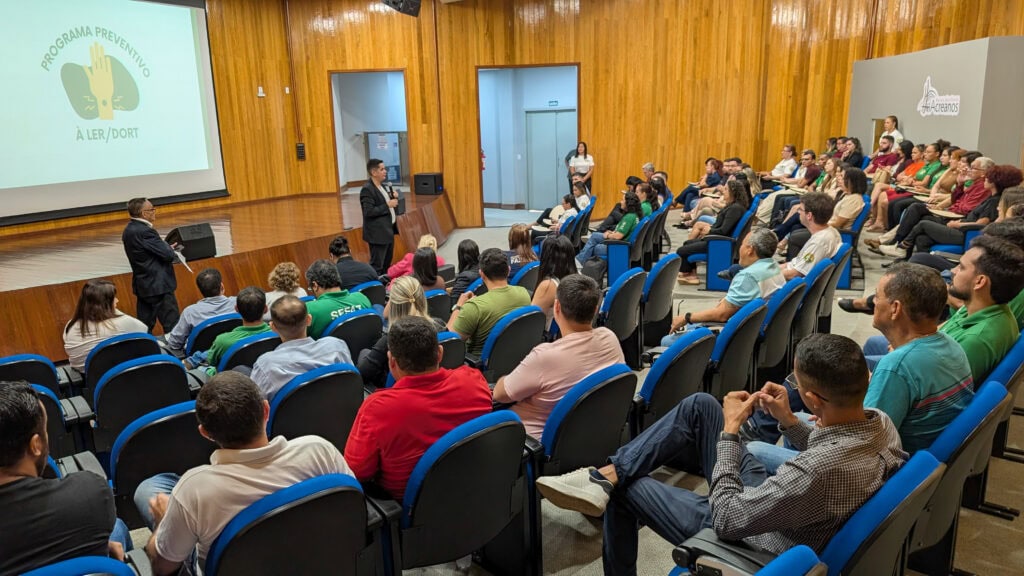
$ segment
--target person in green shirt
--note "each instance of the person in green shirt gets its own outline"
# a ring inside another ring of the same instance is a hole
[[[327,327],[336,319],[345,314],[364,309],[371,309],[372,305],[366,296],[360,293],[351,293],[340,288],[341,280],[335,264],[325,258],[313,262],[305,274],[309,287],[307,291],[312,295],[316,296],[316,300],[307,303],[307,311],[313,319],[307,330],[307,334],[315,339],[320,338]]]
[[[472,292],[463,292],[453,309],[447,325],[447,329],[458,334],[463,340],[467,340],[467,352],[474,355],[480,355],[489,334],[500,319],[510,312],[518,308],[530,305],[531,298],[529,293],[524,287],[508,285],[509,263],[506,254],[497,248],[488,248],[481,254],[479,264],[481,278],[487,289],[486,293],[476,298]]]
[[[1024,288],[1024,249],[1004,239],[983,234],[973,241],[970,249],[962,256],[958,265],[952,269],[952,282],[948,289],[949,295],[963,301],[963,305],[940,329],[959,343],[967,355],[976,387],[980,385],[1016,342],[1020,334],[1017,321],[1007,304]]]
[[[240,291],[236,298],[236,310],[242,317],[242,325],[219,335],[215,338],[207,354],[207,361],[210,366],[215,367],[219,364],[220,360],[230,347],[244,338],[269,331],[269,326],[261,319],[266,311],[266,299],[264,291],[254,286],[249,286]]]
[[[642,217],[650,216],[655,211],[659,208],[658,198],[652,186],[645,182],[637,185],[635,190],[641,202],[641,207]]]
[[[576,257],[578,266],[582,268],[584,262],[594,256],[607,256],[607,248],[604,244],[604,240],[619,240],[628,238],[643,217],[642,203],[636,192],[629,191],[624,194],[620,204],[624,214],[613,231],[604,233],[598,232],[592,233],[587,243]]]

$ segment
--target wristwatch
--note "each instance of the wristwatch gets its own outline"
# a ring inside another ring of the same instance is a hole
[[[729,441],[740,442],[740,438],[738,434],[730,433],[724,431],[720,433],[719,441]]]
[[[691,323],[691,318],[692,312],[687,312],[684,316],[684,323],[687,325]]]
[[[462,307],[462,306],[457,304],[452,307],[452,311],[461,311]]]

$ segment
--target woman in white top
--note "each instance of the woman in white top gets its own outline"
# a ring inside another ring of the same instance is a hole
[[[577,206],[580,212],[586,209],[590,205],[591,199],[587,186],[581,182],[577,182],[573,187],[572,191],[575,198]]]
[[[301,273],[296,264],[292,262],[285,262],[277,264],[268,277],[268,283],[271,289],[266,295],[266,303],[267,311],[263,316],[264,321],[270,321],[270,308],[275,301],[286,295],[291,295],[300,298],[307,296],[305,289],[300,286],[299,281]]]
[[[592,174],[594,170],[594,161],[592,156],[588,154],[586,142],[580,141],[577,146],[576,155],[572,157],[569,162],[569,172],[570,176],[573,174],[578,173],[582,175],[583,181],[588,190],[592,190]]]
[[[557,236],[545,240],[542,249],[538,276],[540,280],[534,292],[531,304],[540,307],[546,317],[545,331],[549,331],[553,317],[553,309],[557,288],[561,279],[568,275],[576,273],[575,260],[575,250],[570,240],[564,236]]]
[[[64,330],[64,345],[71,367],[79,371],[84,371],[86,359],[94,347],[105,339],[125,333],[147,333],[147,327],[143,322],[118,310],[117,306],[116,289],[113,283],[107,280],[89,280],[83,287],[73,318],[69,321]]]

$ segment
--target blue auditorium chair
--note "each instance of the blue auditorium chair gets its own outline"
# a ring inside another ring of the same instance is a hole
[[[539,279],[538,277],[539,273],[540,261],[533,261],[522,266],[509,282],[510,285],[523,287],[532,294],[535,290]]]
[[[852,255],[852,247],[848,244],[842,243],[835,254],[829,259],[836,265],[831,274],[819,305],[816,331],[820,333],[831,333],[831,319],[836,289],[846,267]]]
[[[440,364],[442,368],[454,369],[463,365],[465,360],[466,350],[465,343],[457,333],[447,331],[438,333],[438,342],[443,347],[444,351]]]
[[[267,430],[268,437],[283,436],[288,439],[306,435],[317,435],[331,442],[339,451],[343,451],[357,412],[364,398],[363,381],[356,367],[350,364],[340,363],[320,367],[295,377],[275,394],[271,402]]]
[[[787,366],[792,366],[793,354],[798,343],[816,331],[817,327],[818,312],[828,283],[836,266],[831,260],[823,260],[816,264],[804,278],[807,288],[799,306],[793,322],[791,333],[791,341],[787,359]]]
[[[238,366],[252,367],[257,359],[263,354],[276,349],[281,342],[280,336],[273,332],[264,332],[243,338],[230,346],[221,358],[217,367],[218,372],[226,371]]]
[[[54,563],[25,573],[21,576],[87,576],[94,575],[129,576],[137,576],[136,572],[126,563],[108,557],[96,556],[85,556]]]
[[[956,256],[962,255],[969,248],[971,241],[982,233],[985,225],[974,223],[961,223],[958,229],[964,233],[964,240],[962,244],[935,244],[930,248],[930,252],[939,253],[943,255]]]
[[[91,400],[97,384],[107,371],[119,364],[126,361],[145,356],[162,354],[163,352],[156,338],[149,334],[143,333],[128,333],[115,336],[102,341],[94,347],[88,355],[84,366],[85,376],[83,395],[87,400]]]
[[[37,384],[29,384],[38,396],[47,414],[47,432],[50,452],[53,457],[60,458],[68,456],[83,448],[83,444],[81,440],[82,428],[88,426],[88,419],[92,415],[88,410],[84,419],[79,416],[78,412],[68,399],[59,399],[52,390]]]
[[[714,348],[704,376],[705,391],[721,400],[729,392],[748,389],[755,362],[754,352],[757,339],[767,311],[767,307],[764,301],[758,298],[745,305],[728,320],[717,335]]]
[[[653,264],[660,259],[661,255],[667,250],[668,246],[664,245],[662,240],[668,240],[665,230],[668,214],[668,204],[662,204],[656,212],[652,230],[648,238],[650,242],[646,248],[644,268],[649,270]]]
[[[431,317],[437,318],[446,323],[450,319],[452,305],[450,295],[446,290],[440,289],[427,291],[425,294],[428,308],[428,312]]]
[[[789,349],[791,329],[799,307],[806,291],[805,278],[795,277],[773,293],[767,302],[767,313],[761,327],[755,348],[754,372],[752,382],[755,389],[759,388],[763,382],[760,376],[761,371],[777,366],[785,360]]]
[[[706,235],[701,239],[707,242],[707,249],[705,253],[695,254],[688,257],[688,262],[695,264],[699,262],[705,262],[705,289],[711,291],[728,291],[730,280],[719,278],[718,273],[729,268],[737,260],[739,250],[742,240],[749,231],[755,219],[757,207],[760,201],[759,197],[755,196],[751,205],[734,227],[731,235]]]
[[[321,336],[332,336],[341,340],[347,344],[352,360],[357,361],[361,351],[372,347],[383,333],[383,319],[378,313],[370,309],[363,309],[341,315],[329,324]]]
[[[639,369],[643,343],[640,328],[641,317],[640,304],[648,274],[641,268],[633,268],[621,274],[610,287],[604,297],[595,320],[595,324],[610,329],[620,342],[627,364],[634,369]]]
[[[70,383],[66,377],[62,378],[62,374],[57,369],[49,358],[35,354],[18,354],[0,358],[0,381],[24,381],[50,389],[56,395],[62,397],[70,396]]]
[[[349,290],[350,293],[361,293],[368,298],[372,305],[383,307],[386,303],[386,288],[380,281],[369,281],[356,285]]]
[[[675,253],[670,253],[659,260],[652,267],[644,282],[640,301],[643,336],[642,342],[644,346],[656,345],[671,330],[672,310],[677,276],[682,259]]]
[[[703,375],[715,345],[715,336],[709,329],[701,327],[685,333],[657,358],[647,375],[641,388],[634,398],[630,418],[630,435],[634,438],[676,406],[687,396],[703,390]]]
[[[488,382],[495,382],[501,377],[510,373],[536,345],[542,342],[546,319],[543,312],[539,307],[530,305],[518,308],[508,313],[494,325],[489,334],[479,358],[469,354],[465,355],[466,363],[481,370]]]
[[[368,506],[359,482],[346,474],[329,474],[308,479],[265,496],[248,506],[232,518],[211,545],[203,572],[207,576],[270,574],[343,574],[356,576],[380,574],[383,562],[380,534],[382,518],[373,508]]]
[[[642,271],[644,256],[643,249],[647,236],[652,232],[653,216],[646,216],[639,221],[628,237],[620,240],[605,239],[604,243],[607,248],[607,253],[604,257],[607,262],[607,285],[611,286],[616,283],[621,276],[631,271],[632,267],[639,267]]]
[[[487,292],[487,286],[483,283],[483,279],[484,278],[480,277],[469,285],[465,291],[468,292],[472,292],[475,296],[479,296]]]
[[[590,204],[584,209],[580,213],[572,230],[570,238],[577,252],[581,249],[583,244],[582,237],[585,232],[589,230],[590,221],[597,197],[593,196]]]
[[[851,258],[847,260],[846,264],[843,268],[837,286],[840,289],[850,289],[853,278],[854,260],[859,271],[858,279],[863,279],[863,266],[858,249],[862,230],[871,208],[869,194],[863,195],[864,205],[861,211],[848,228],[839,230],[842,242],[849,244],[852,248]]]
[[[237,313],[229,313],[208,318],[193,328],[187,338],[184,350],[184,354],[187,358],[196,352],[209,350],[217,336],[230,331],[242,325],[242,316]]]
[[[756,572],[755,576],[826,576],[828,572],[827,566],[820,561],[818,557],[811,548],[805,545],[797,545],[782,553]],[[690,574],[689,570],[677,566],[670,572],[668,576],[685,576]]]
[[[300,300],[305,303],[307,303],[316,300],[316,297],[312,295],[308,295],[306,296],[300,297]]]
[[[820,561],[827,565],[829,576],[871,576],[901,574],[907,538],[917,518],[937,488],[946,467],[924,450],[917,453],[847,520],[843,526],[830,540],[820,555]],[[772,561],[776,556],[762,550],[756,550],[741,542],[728,542],[718,539],[713,529],[708,528],[688,539],[673,551],[673,558],[678,566],[694,570],[698,564],[715,569],[723,564],[733,569],[728,573],[753,575]]]
[[[571,240],[574,229],[580,220],[578,214],[567,218],[561,221],[558,233],[559,236],[564,236]],[[544,240],[554,236],[549,235],[538,238],[533,245],[533,251],[539,258],[542,252]]]
[[[510,566],[505,559],[495,562],[488,562],[487,546],[512,524],[521,550],[528,545],[527,461],[524,457],[525,430],[518,416],[510,411],[498,411],[478,417],[455,428],[440,438],[421,456],[411,473],[400,508],[395,503],[379,500],[372,501],[389,518],[388,535],[385,539],[390,574],[401,574],[401,570],[453,561],[482,549],[481,560],[491,572],[499,574],[524,574],[526,565],[540,555],[539,549],[515,559],[518,566]]]

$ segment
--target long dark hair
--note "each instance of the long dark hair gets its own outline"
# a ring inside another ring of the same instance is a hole
[[[567,194],[563,196],[563,202],[570,205],[570,207],[578,212],[579,208],[577,203],[576,198],[573,194]]]
[[[588,148],[586,142],[580,141],[579,141],[576,148],[576,152],[575,156],[580,158],[580,155],[578,151],[580,145],[582,145],[584,149],[583,155],[584,159],[588,154]]]
[[[457,249],[459,273],[466,271],[467,269],[479,267],[480,251],[476,242],[471,239],[464,239],[458,246],[458,251]]]
[[[575,250],[571,241],[565,236],[548,236],[543,243],[538,275],[539,279],[554,278],[561,279],[576,272],[575,261]]]
[[[895,171],[891,174],[894,176],[897,174],[902,173],[905,168],[912,162],[912,153],[915,147],[914,143],[905,139],[899,144],[899,149],[902,155],[902,159],[898,164]]]
[[[418,248],[414,254],[412,262],[412,276],[416,278],[425,288],[434,286],[437,282],[438,270],[436,255],[433,249],[429,248]]]
[[[651,206],[653,212],[659,209],[659,204],[658,199],[651,184],[644,182],[637,185],[636,192],[638,195],[642,192],[645,197],[644,201],[648,202]]]
[[[862,196],[867,192],[867,179],[865,173],[858,167],[847,167],[844,172],[844,181],[846,185],[846,192],[837,195],[836,202],[847,194]]]
[[[638,219],[638,221],[643,218],[643,214],[640,200],[635,191],[627,191],[624,196],[625,200],[625,213],[634,213]]]
[[[68,333],[73,325],[78,321],[80,334],[84,339],[89,333],[89,324],[102,322],[116,317],[116,310],[114,304],[116,293],[116,287],[111,281],[100,279],[88,280],[83,287],[75,312],[65,329],[65,333]]]
[[[750,202],[749,184],[746,179],[735,178],[727,182],[727,187],[732,199],[732,203],[738,204],[745,210],[749,208]]]

